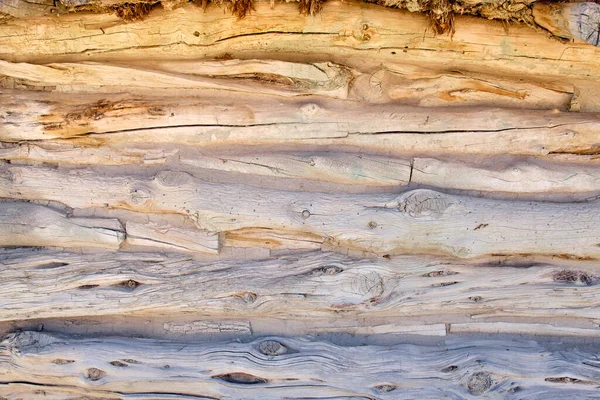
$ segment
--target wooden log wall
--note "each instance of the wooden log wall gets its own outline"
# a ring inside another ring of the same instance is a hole
[[[39,1],[4,0],[0,4],[0,331],[0,399],[233,399],[596,398],[600,380],[598,349],[600,337],[600,89],[599,6],[594,3],[398,1],[389,2],[311,1],[277,3],[234,0],[201,5],[185,2]]]

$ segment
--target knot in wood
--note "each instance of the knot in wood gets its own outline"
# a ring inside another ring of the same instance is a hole
[[[468,391],[472,393],[477,395],[482,394],[489,390],[491,387],[493,382],[490,374],[486,372],[476,372],[471,375],[467,380],[466,384]]]
[[[449,206],[445,195],[431,190],[414,190],[402,196],[398,206],[399,211],[406,213],[412,217],[440,217]]]
[[[100,380],[100,379],[107,374],[104,371],[97,368],[92,367],[92,368],[87,369],[87,376],[89,380],[94,381]]]
[[[164,187],[176,187],[184,185],[191,181],[191,176],[185,172],[173,171],[162,171],[156,175],[155,179],[156,179],[157,183]]]
[[[313,269],[310,273],[310,275],[315,276],[329,275],[332,276],[340,273],[343,272],[343,268],[333,265],[325,265],[327,266],[320,267]]]
[[[304,219],[308,219],[311,215],[310,211],[308,210],[303,210],[301,214],[302,218]]]
[[[243,292],[240,297],[247,303],[249,304],[255,302],[257,298],[257,296],[255,293],[249,292]]]
[[[152,197],[150,191],[146,189],[140,189],[142,188],[138,189],[132,189],[130,192],[130,200],[132,204],[139,205],[143,204]]]
[[[301,114],[302,112],[303,117],[310,119],[312,117],[316,114],[317,114],[320,109],[320,108],[317,104],[313,103],[309,103],[304,105],[300,108]]]
[[[273,340],[265,340],[260,343],[258,347],[259,352],[265,355],[270,356],[274,356],[284,354],[287,352],[287,348],[281,343],[277,341]]]
[[[371,229],[373,229],[377,228],[378,225],[377,222],[373,221],[371,221],[368,223],[368,227]]]
[[[396,389],[396,386],[391,384],[381,384],[374,387],[375,390],[380,393],[385,393],[390,392]]]

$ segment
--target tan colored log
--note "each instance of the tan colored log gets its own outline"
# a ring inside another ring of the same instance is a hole
[[[27,389],[43,396],[69,395],[71,399],[86,389],[86,395],[104,399],[112,397],[141,398],[218,398],[223,399],[246,398],[276,399],[333,398],[433,398],[451,396],[456,398],[503,397],[518,393],[519,397],[556,397],[585,398],[593,395],[600,380],[595,354],[584,348],[560,345],[552,349],[535,341],[451,339],[443,343],[424,345],[402,344],[391,346],[368,346],[345,347],[323,342],[271,337],[249,343],[215,343],[195,344],[145,339],[111,338],[78,338],[33,332],[10,334],[2,343],[1,361],[3,365],[1,396]]]
[[[181,94],[182,90],[189,96],[208,90],[220,90],[258,94],[270,94],[280,96],[288,96],[314,94],[342,98],[346,98],[353,75],[350,69],[331,63],[305,64],[271,60],[230,60],[228,61],[185,61],[144,64],[140,67],[93,63],[55,63],[48,66],[0,61],[0,78],[3,82],[1,86],[13,88],[41,89],[52,88],[53,91],[70,93],[87,92],[95,93],[130,92],[155,93],[156,90]]]
[[[536,23],[557,36],[568,39],[574,39],[592,44],[596,46],[600,46],[600,5],[593,2],[584,2],[558,3],[545,1],[537,2],[533,5],[533,16]]]
[[[151,148],[139,146],[118,146],[114,147],[102,146],[98,147],[78,146],[68,142],[44,141],[45,142],[29,143],[25,142],[19,143],[0,142],[0,159],[13,161],[38,162],[56,164],[110,165],[122,165],[126,164],[149,165],[162,164],[178,153],[178,149],[160,148]]]
[[[387,64],[384,68],[372,73],[361,73],[357,70],[331,63],[304,64],[270,60],[223,60],[219,61],[172,61],[110,64],[88,63],[54,63],[46,66],[22,63],[0,62],[0,87],[33,90],[49,90],[68,93],[101,93],[120,92],[152,94],[159,88],[164,96],[180,96],[183,90],[188,96],[203,94],[210,90],[274,95],[287,97],[313,94],[344,99],[351,98],[375,103],[390,102],[423,106],[486,106],[569,110],[574,96],[574,84],[532,79],[526,83],[513,78],[466,72],[439,70],[407,64]]]
[[[359,55],[377,64],[383,61],[400,62],[407,61],[419,65],[445,65],[450,69],[470,69],[477,63],[479,72],[494,71],[499,74],[520,74],[534,76],[576,76],[585,79],[598,69],[598,49],[584,44],[561,44],[526,26],[512,25],[507,33],[502,23],[457,16],[454,26],[461,26],[452,37],[432,34],[427,16],[363,3],[331,1],[316,17],[298,17],[297,4],[280,4],[272,8],[269,1],[256,1],[254,12],[246,18],[224,15],[222,9],[210,8],[206,11],[194,5],[188,5],[172,11],[156,10],[143,20],[125,24],[115,15],[78,14],[38,18],[35,22],[16,19],[0,26],[0,58],[11,61],[60,61],[115,59],[139,59],[208,58],[230,55],[236,58],[250,58],[260,53],[284,53],[316,58],[327,53],[336,62]],[[31,26],[44,26],[44,29],[32,29]]]
[[[166,150],[167,145],[181,145],[207,149],[230,148],[247,149],[251,147],[268,146],[301,149],[318,147],[325,150],[332,148],[374,153],[414,155],[419,154],[508,154],[533,155],[566,154],[574,157],[598,154],[600,127],[595,114],[521,110],[475,109],[432,109],[392,105],[372,105],[312,97],[259,102],[253,95],[236,94],[236,103],[227,95],[208,95],[201,98],[135,98],[125,95],[106,96],[92,95],[78,96],[15,91],[6,91],[0,98],[3,107],[0,111],[0,141],[40,140],[72,138],[66,146],[68,152],[72,145],[97,147],[125,145],[137,154],[142,144]],[[63,143],[53,143],[59,150]]]
[[[0,321],[9,321],[30,319],[114,316],[167,316],[174,319],[179,315],[193,312],[195,317],[218,318],[245,322],[252,318],[278,318],[286,321],[299,320],[308,326],[313,323],[322,331],[351,331],[357,334],[374,333],[409,333],[409,327],[391,322],[404,318],[418,318],[432,324],[419,329],[439,332],[438,324],[448,324],[466,316],[479,323],[501,322],[508,318],[535,319],[540,322],[539,329],[531,325],[528,334],[547,334],[548,329],[541,323],[560,316],[563,328],[579,328],[583,320],[590,329],[600,317],[600,309],[588,306],[598,301],[598,272],[588,266],[563,267],[558,258],[555,265],[534,263],[500,266],[456,262],[448,259],[412,255],[373,259],[355,259],[333,253],[312,253],[261,260],[199,262],[185,256],[146,253],[84,254],[15,250],[2,254],[0,276]],[[345,330],[343,323],[329,328],[317,321],[343,317],[349,319],[361,317],[361,322]],[[383,318],[388,324],[373,324],[376,318]]]
[[[21,202],[0,202],[0,246],[41,246],[64,247],[90,247],[114,250],[118,249],[124,240],[125,234],[119,221],[115,219],[89,218],[69,218],[64,214],[40,205]]]
[[[173,251],[194,252],[213,254],[218,254],[220,249],[218,235],[204,231],[161,224],[151,223],[144,224],[128,221],[126,225],[127,239],[127,243],[136,246],[154,247],[168,249]]]
[[[509,166],[492,166],[484,167],[467,163],[449,162],[426,158],[414,158],[411,183],[427,185],[442,188],[496,192],[525,193],[535,193],[568,194],[592,192],[594,193],[600,191],[600,168],[583,164],[558,163],[552,164],[540,164],[531,159],[517,162]]]
[[[536,254],[545,255],[568,254],[573,257],[594,258],[600,256],[600,230],[593,218],[600,210],[600,203],[596,201],[577,203],[552,203],[497,200],[449,195],[429,190],[412,190],[399,195],[377,195],[324,194],[252,188],[244,185],[211,183],[200,180],[182,172],[162,171],[152,178],[126,176],[107,176],[81,169],[69,171],[27,167],[3,167],[0,182],[0,196],[11,199],[56,201],[74,208],[105,207],[149,213],[175,213],[187,216],[201,229],[218,232],[247,228],[271,228],[280,231],[304,232],[322,237],[327,244],[336,248],[350,248],[380,254],[414,252],[443,253],[465,258],[494,254]]]

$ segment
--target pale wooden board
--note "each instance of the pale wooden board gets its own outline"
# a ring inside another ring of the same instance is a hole
[[[1,201],[0,206],[0,246],[41,246],[64,247],[87,247],[114,250],[118,250],[125,238],[125,232],[119,220],[115,219],[93,218],[68,218],[65,214],[40,205],[23,202],[9,202]]]
[[[4,252],[0,261],[0,321],[32,319],[140,315],[175,318],[184,314],[207,318],[233,318],[245,325],[248,318],[277,318],[281,320],[302,320],[307,327],[314,321],[362,318],[361,327],[335,324],[328,328],[315,321],[319,331],[344,331],[366,334],[416,331],[439,332],[439,326],[401,327],[402,320],[408,318],[428,320],[428,324],[450,324],[459,316],[466,315],[472,319],[471,325],[458,325],[456,331],[486,331],[490,329],[507,332],[575,336],[597,336],[600,311],[593,305],[600,301],[598,290],[599,273],[593,264],[583,268],[554,260],[554,264],[541,264],[494,266],[490,264],[464,263],[438,257],[416,256],[398,256],[391,259],[357,259],[330,253],[312,253],[258,260],[200,262],[188,256],[151,253],[120,253],[82,254],[40,250],[14,250]],[[542,321],[562,317],[562,331],[540,323],[536,325],[517,324],[493,328],[493,323],[507,317]],[[586,321],[587,330],[580,329],[582,321]]]
[[[169,62],[148,65],[132,66],[116,64],[86,63],[55,63],[47,66],[0,61],[0,76],[3,81],[2,85],[34,90],[52,88],[53,91],[71,93],[86,92],[99,93],[122,92],[151,92],[157,90],[173,93],[176,89],[189,95],[199,94],[207,90],[216,90],[280,96],[288,97],[313,94],[341,98],[347,97],[353,74],[351,69],[331,63],[302,64],[273,60],[230,60],[224,61]]]
[[[164,96],[199,95],[210,90],[289,97],[315,95],[377,103],[391,102],[430,107],[441,106],[492,106],[513,108],[550,109],[570,110],[575,94],[574,84],[532,78],[524,83],[522,79],[465,71],[451,71],[408,64],[387,63],[379,69],[362,72],[358,69],[333,63],[298,63],[273,60],[217,60],[213,61],[179,61],[112,63],[57,63],[41,65],[0,61],[0,87],[70,93],[108,93],[119,92],[151,94],[160,89]]]
[[[180,145],[206,151],[222,148],[247,149],[260,146],[276,146],[288,149],[313,148],[360,151],[373,153],[415,155],[498,155],[507,154],[540,156],[565,154],[577,158],[598,154],[600,144],[597,114],[486,108],[428,108],[389,104],[367,105],[363,103],[310,96],[292,99],[265,97],[236,93],[234,102],[230,94],[210,92],[201,97],[160,98],[148,96],[111,95],[108,99],[104,95],[84,94],[73,95],[6,90],[0,97],[4,106],[0,111],[0,140],[7,142],[30,140],[41,141],[22,151],[34,158],[55,153],[58,160],[67,161],[66,154],[80,160],[89,157],[103,163],[111,163],[103,160],[121,157],[126,162],[141,158],[150,161],[168,155],[167,145]],[[153,148],[149,156],[140,155],[140,145]],[[72,139],[66,142],[47,139]],[[82,150],[74,146],[92,146]],[[125,146],[121,152],[115,146]]]
[[[356,399],[495,398],[511,397],[556,399],[561,398],[594,398],[600,378],[597,355],[584,348],[557,346],[553,349],[538,342],[526,340],[483,340],[456,338],[433,345],[400,344],[393,346],[371,346],[346,347],[318,341],[271,337],[248,343],[193,343],[110,337],[78,338],[33,332],[11,334],[3,343],[0,361],[2,365],[0,394],[13,400],[22,395],[28,398],[76,398],[84,393],[95,398],[216,399],[329,399],[333,398]]]
[[[508,30],[502,23],[467,17],[456,17],[455,26],[460,27],[452,37],[444,35],[435,36],[430,29],[427,16],[358,2],[329,2],[319,15],[312,17],[298,17],[297,4],[280,4],[272,8],[268,1],[257,1],[253,12],[241,20],[224,12],[220,7],[206,10],[190,5],[171,11],[157,10],[144,20],[126,24],[114,15],[77,14],[37,18],[35,26],[44,26],[44,29],[34,29],[27,20],[14,20],[0,26],[0,58],[13,61],[50,60],[145,59],[208,58],[230,54],[238,58],[248,58],[258,54],[270,52],[303,54],[315,57],[327,53],[333,60],[359,56],[378,61],[409,61],[415,64],[447,65],[449,69],[471,67],[476,63],[480,71],[496,71],[500,74],[548,75],[586,78],[598,68],[598,49],[587,44],[575,43],[562,44],[524,25],[511,25]]]
[[[560,203],[498,200],[478,197],[450,195],[431,190],[419,189],[397,194],[360,195],[299,192],[256,188],[237,184],[209,183],[182,172],[163,170],[153,177],[140,177],[125,175],[107,175],[84,169],[68,170],[8,166],[1,168],[0,196],[11,199],[30,199],[55,201],[73,208],[115,208],[147,213],[172,213],[187,216],[201,229],[218,232],[249,228],[270,228],[280,231],[304,232],[322,237],[324,244],[339,249],[350,248],[381,255],[404,253],[441,253],[466,258],[495,254],[516,254],[566,255],[570,257],[593,258],[600,256],[600,228],[595,220],[600,210],[600,202]]]
[[[127,243],[135,246],[154,247],[166,251],[193,252],[215,254],[219,254],[219,238],[217,234],[195,229],[183,228],[166,224],[148,223],[143,224],[129,221],[126,223]]]

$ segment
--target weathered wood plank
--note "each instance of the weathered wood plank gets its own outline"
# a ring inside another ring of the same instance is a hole
[[[230,95],[208,94],[202,97],[157,98],[149,97],[143,98],[112,94],[109,101],[103,95],[71,95],[9,90],[0,95],[0,101],[4,106],[0,111],[0,141],[41,140],[40,147],[49,139],[72,139],[66,144],[54,141],[53,146],[91,146],[99,149],[127,144],[134,152],[139,152],[140,146],[149,145],[167,150],[166,145],[182,145],[208,151],[220,148],[250,149],[265,146],[295,149],[349,150],[385,154],[417,155],[450,154],[460,155],[491,154],[501,155],[508,154],[541,156],[565,154],[575,158],[598,154],[600,129],[596,114],[522,110],[503,110],[487,108],[451,109],[435,109],[388,104],[368,105],[359,102],[311,97],[274,100],[238,93],[234,102]]]
[[[127,243],[131,245],[157,248],[183,252],[193,252],[213,254],[218,254],[220,247],[218,234],[208,232],[200,230],[180,227],[163,224],[149,223],[145,224],[127,221],[126,225],[127,239]]]
[[[552,193],[556,194],[596,193],[600,190],[600,168],[584,164],[559,163],[551,164],[542,164],[533,159],[521,160],[510,165],[503,164],[499,162],[491,163],[484,167],[480,165],[439,160],[428,158],[414,158],[411,182],[441,188],[495,192],[524,193]]]
[[[526,26],[512,25],[508,33],[502,23],[458,16],[454,23],[460,27],[452,37],[435,35],[430,29],[427,16],[363,3],[330,1],[317,17],[298,18],[297,5],[284,3],[272,8],[268,1],[256,1],[253,13],[240,21],[236,16],[223,15],[223,10],[216,8],[205,10],[192,4],[172,11],[156,10],[146,19],[125,24],[115,15],[64,15],[59,18],[47,17],[36,19],[35,26],[44,26],[43,30],[31,28],[30,21],[14,20],[0,26],[0,58],[11,61],[58,60],[140,59],[207,58],[222,56],[226,53],[236,58],[249,58],[261,53],[275,52],[311,56],[329,54],[334,62],[360,55],[377,63],[385,60],[395,62],[408,61],[415,64],[446,65],[448,69],[472,68],[477,63],[480,72],[495,71],[502,75],[519,74],[536,76],[561,75],[586,79],[598,69],[598,48],[580,43],[562,44]]]
[[[400,187],[408,185],[411,177],[411,161],[356,154],[323,153],[303,154],[265,154],[215,157],[179,157],[182,164],[205,169],[239,173],[244,174],[286,178],[292,178],[342,184],[370,186],[393,187]]]
[[[567,346],[551,348],[535,341],[450,339],[436,345],[401,344],[392,346],[374,346],[344,347],[324,342],[272,337],[248,343],[193,344],[145,339],[111,338],[77,338],[32,332],[23,332],[8,336],[3,342],[0,361],[2,365],[0,393],[13,399],[18,391],[37,392],[36,399],[42,394],[76,396],[86,389],[86,395],[98,398],[194,398],[227,399],[250,398],[273,399],[329,399],[333,398],[356,399],[392,398],[396,399],[449,397],[454,398],[502,397],[517,395],[521,398],[592,398],[600,379],[597,356],[588,349],[569,346],[569,351],[562,351]]]
[[[351,69],[331,63],[304,64],[273,60],[243,60],[162,62],[162,63],[126,65],[91,63],[54,63],[46,66],[22,63],[12,63],[0,60],[0,76],[1,86],[12,88],[23,88],[31,90],[51,90],[56,92],[75,93],[87,92],[96,93],[126,92],[133,93],[152,93],[158,89],[165,93],[180,94],[182,90],[189,96],[209,90],[217,90],[258,94],[268,94],[285,97],[313,94],[347,99],[350,83],[354,76]]]
[[[122,92],[141,94],[152,94],[159,89],[164,96],[180,96],[183,90],[187,96],[203,94],[210,90],[274,95],[283,97],[315,95],[380,103],[390,102],[420,106],[487,106],[521,108],[570,110],[575,92],[573,84],[532,79],[525,82],[509,77],[504,77],[487,74],[430,69],[407,64],[388,64],[374,72],[361,73],[359,70],[332,63],[296,63],[272,60],[221,60],[217,61],[176,61],[121,63],[53,63],[45,66],[41,65],[0,61],[0,87],[68,93],[99,93]]]
[[[11,199],[56,201],[74,208],[113,208],[149,213],[177,213],[188,217],[201,229],[218,232],[249,228],[270,228],[282,231],[304,232],[322,237],[323,242],[335,248],[350,248],[378,254],[419,253],[443,253],[465,258],[494,254],[515,254],[566,255],[583,258],[597,258],[600,254],[600,227],[594,222],[600,210],[600,202],[554,203],[499,200],[445,194],[430,190],[418,189],[399,194],[331,194],[264,189],[235,184],[210,183],[193,177],[187,173],[163,170],[153,177],[138,177],[126,175],[105,175],[89,170],[68,170],[5,166],[1,168],[0,196]]]
[[[41,246],[64,247],[89,247],[116,250],[121,246],[125,236],[124,229],[118,220],[114,219],[92,218],[69,218],[64,214],[40,205],[22,202],[11,202],[1,201],[0,206],[0,246]]]
[[[277,318],[285,320],[302,320],[305,324],[331,318],[362,318],[362,326],[348,329],[367,332],[368,321],[384,317],[391,321],[408,317],[425,318],[432,324],[447,324],[466,314],[477,321],[496,322],[507,318],[535,318],[541,324],[528,327],[530,334],[549,334],[543,322],[560,316],[566,332],[586,320],[590,329],[600,318],[600,310],[594,306],[599,300],[597,271],[589,267],[563,267],[558,259],[555,265],[532,263],[521,266],[461,263],[447,259],[422,256],[398,256],[391,259],[355,259],[331,253],[314,253],[261,260],[199,262],[188,256],[145,253],[121,253],[85,254],[15,250],[2,253],[0,261],[0,321],[40,318],[66,318],[82,316],[139,315],[176,317],[186,312],[203,318],[223,318],[245,320],[249,318]],[[387,327],[388,333],[402,332],[403,327]],[[380,332],[386,327],[374,327],[372,333]],[[327,332],[321,323],[319,329]]]
[[[419,65],[387,63],[381,69],[371,73],[360,74],[351,85],[353,97],[370,102],[390,102],[415,105],[427,107],[491,106],[509,108],[553,109],[570,110],[574,105],[575,86],[567,82],[541,81],[531,77],[525,81],[509,76],[499,76],[483,73],[430,68]]]
[[[33,162],[55,164],[112,165],[122,165],[127,164],[148,165],[163,164],[178,153],[178,149],[156,147],[152,148],[137,146],[114,147],[104,146],[99,147],[79,146],[67,142],[49,141],[29,142],[16,143],[0,142],[0,159],[21,162]]]

